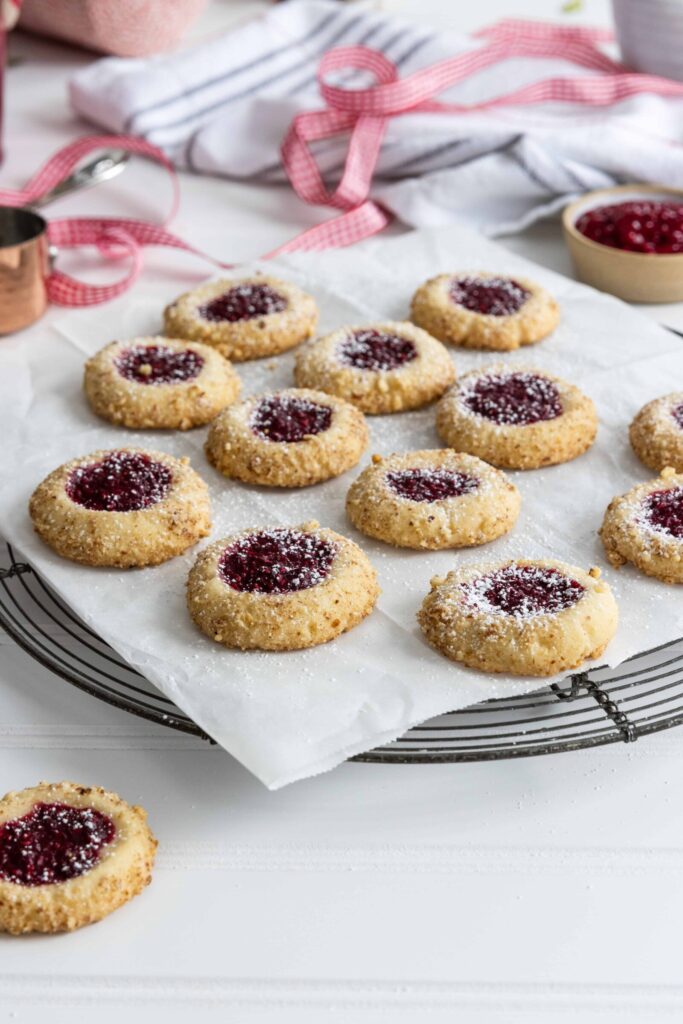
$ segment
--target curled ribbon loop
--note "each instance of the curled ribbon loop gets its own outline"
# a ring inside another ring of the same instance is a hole
[[[150,223],[116,218],[65,218],[48,222],[48,237],[51,244],[63,249],[93,245],[108,259],[120,259],[127,256],[130,260],[129,272],[121,279],[106,285],[96,285],[78,280],[57,269],[52,271],[47,282],[48,297],[53,303],[70,306],[84,306],[102,303],[123,294],[137,279],[143,266],[141,244],[170,244],[171,239],[185,245],[162,228]],[[174,216],[179,204],[178,182],[172,164],[161,150],[141,139],[115,135],[100,135],[81,138],[60,150],[46,162],[21,190],[0,189],[0,203],[13,206],[28,205],[65,179],[90,153],[107,148],[118,148],[153,159],[165,167],[171,176],[173,197],[169,220]]]
[[[601,30],[507,19],[476,34],[485,43],[399,79],[395,64],[379,51],[358,45],[333,49],[323,56],[318,69],[318,83],[325,108],[296,115],[280,147],[283,165],[294,191],[304,202],[338,209],[340,214],[312,228],[266,254],[264,258],[297,251],[318,251],[352,244],[383,229],[392,216],[368,197],[389,118],[420,112],[463,113],[507,106],[560,101],[589,106],[607,106],[643,92],[666,97],[683,97],[683,83],[628,71],[599,48],[611,35]],[[81,306],[102,302],[121,294],[135,282],[142,268],[141,248],[150,244],[173,247],[203,257],[222,269],[233,266],[203,254],[164,228],[178,207],[178,184],[171,162],[161,150],[144,140],[130,136],[104,135],[81,138],[55,154],[21,190],[0,190],[0,204],[27,205],[60,182],[92,151],[113,146],[150,158],[163,165],[172,177],[174,196],[170,217],[161,225],[124,218],[68,218],[49,222],[49,239],[60,248],[93,245],[108,259],[129,258],[129,271],[120,279],[108,285],[87,284],[56,270],[47,282],[51,300],[64,305]],[[597,73],[591,76],[546,78],[476,104],[438,101],[438,93],[495,64],[514,57],[558,59]],[[311,149],[312,143],[344,133],[350,135],[343,173],[335,189],[327,187]],[[353,71],[372,75],[375,84],[362,88],[348,88],[328,80],[336,73]]]

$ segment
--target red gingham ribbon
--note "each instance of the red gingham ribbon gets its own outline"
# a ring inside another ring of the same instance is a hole
[[[175,248],[197,255],[227,270],[234,265],[206,255],[160,225],[135,219],[100,217],[55,219],[48,223],[48,240],[59,249],[93,246],[105,257],[116,260],[128,257],[129,267],[126,275],[111,284],[97,285],[80,281],[59,270],[52,270],[47,283],[49,300],[65,306],[88,306],[108,301],[123,293],[137,280],[143,266],[142,247],[153,245]],[[65,147],[52,156],[21,190],[0,189],[0,204],[15,206],[27,205],[60,182],[91,152],[114,147],[154,159],[168,169],[173,185],[173,203],[166,223],[175,215],[179,200],[178,182],[173,166],[163,152],[146,141],[128,136],[103,135],[84,137]],[[389,217],[374,204],[368,201],[346,215],[313,227],[268,253],[263,258],[296,251],[319,251],[326,248],[346,246],[379,231],[388,223]]]
[[[481,31],[478,35],[491,41],[485,47],[443,60],[399,80],[395,66],[381,53],[361,46],[341,47],[328,52],[319,64],[318,81],[327,109],[299,114],[294,118],[282,145],[283,163],[296,194],[306,202],[349,209],[367,200],[388,118],[416,112],[468,112],[485,110],[503,106],[562,101],[586,105],[610,105],[637,93],[648,92],[663,96],[683,96],[683,84],[655,76],[628,72],[597,48],[597,42],[610,36],[600,31],[510,20]],[[558,58],[604,74],[600,76],[544,79],[477,104],[442,103],[433,99],[437,94],[477,72],[511,57]],[[350,138],[343,176],[333,193],[326,188],[309,143],[349,130]],[[365,89],[351,90],[327,84],[326,77],[332,72],[350,68],[372,73],[377,84]]]
[[[591,106],[606,106],[643,92],[668,97],[683,97],[683,83],[628,71],[598,48],[612,36],[603,30],[507,19],[477,33],[485,44],[399,79],[395,64],[380,52],[362,46],[340,47],[327,52],[318,66],[318,83],[326,108],[296,115],[284,139],[281,152],[284,168],[297,195],[307,203],[332,207],[341,214],[308,230],[270,252],[264,258],[297,251],[314,251],[350,245],[383,229],[392,216],[369,197],[372,180],[389,118],[411,113],[480,111],[503,106],[562,101]],[[203,254],[161,226],[138,220],[115,218],[70,218],[49,222],[49,240],[62,249],[91,244],[110,259],[131,258],[127,275],[113,284],[100,286],[83,283],[57,270],[47,282],[51,301],[64,305],[81,306],[102,302],[121,294],[137,279],[142,267],[141,248],[150,244],[173,247],[202,256],[223,269],[232,266]],[[547,78],[477,104],[442,103],[435,96],[479,71],[513,57],[558,58],[597,73],[592,76]],[[21,191],[0,190],[0,203],[22,206],[62,180],[89,152],[104,147],[122,148],[160,162],[172,176],[174,191],[173,216],[178,202],[177,178],[169,159],[156,147],[136,137],[116,136],[85,137],[57,152]],[[342,133],[350,134],[344,171],[334,191],[327,188],[310,147],[311,143]],[[330,73],[350,69],[370,72],[376,84],[364,89],[347,89],[327,83]]]

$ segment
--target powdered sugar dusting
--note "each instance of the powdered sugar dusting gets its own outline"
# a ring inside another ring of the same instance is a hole
[[[172,483],[172,472],[167,466],[152,459],[147,455],[139,452],[111,451],[100,461],[75,468],[71,473],[65,485],[67,496],[77,504],[94,511],[130,512],[147,508],[164,499]]]
[[[115,839],[116,829],[110,818],[93,808],[85,807],[81,808],[62,803],[41,803],[36,804],[22,817],[0,824],[0,879],[29,887],[61,883],[80,876],[92,868],[99,861],[104,847]]]
[[[683,541],[683,487],[676,487],[652,492],[641,500],[635,511],[634,520],[643,529],[653,531]]]
[[[464,382],[459,391],[460,401],[464,408],[499,425],[506,426],[521,426],[554,419],[562,415],[563,409],[558,388],[551,380],[537,373],[526,371],[517,371],[512,373],[498,372],[472,377]]]
[[[356,368],[378,372],[392,370],[416,359],[418,354],[416,346],[410,339],[368,328],[356,330],[345,337],[338,347],[337,355],[340,362]]]
[[[113,362],[120,376],[128,380],[145,385],[181,383],[196,378],[204,365],[204,359],[200,354],[190,349],[178,351],[170,347],[159,345],[139,345],[124,349]]]
[[[332,409],[328,406],[298,397],[283,394],[269,396],[261,400],[250,417],[250,427],[253,433],[269,441],[290,443],[299,442],[306,438],[320,433],[329,429],[332,419]]]
[[[466,495],[478,489],[480,482],[478,478],[463,473],[442,469],[411,468],[406,470],[387,472],[386,479],[390,487],[399,497],[416,502],[431,502]]]
[[[471,311],[490,316],[504,316],[516,313],[532,294],[517,282],[512,279],[500,277],[486,278],[479,278],[475,276],[465,276],[452,279],[449,295],[453,302]]]
[[[476,579],[459,585],[466,606],[476,612],[486,614],[507,614],[519,619],[528,619],[547,614],[554,614],[572,606],[582,597],[586,589],[578,581],[553,568],[519,564],[513,564],[494,571]]]
[[[288,304],[285,297],[266,284],[245,282],[234,287],[199,307],[197,311],[202,318],[210,322],[237,322],[284,311]]]
[[[292,529],[281,528],[250,534],[239,539],[225,550],[219,561],[218,572],[223,581],[235,590],[271,594],[279,594],[299,591],[316,586],[327,578],[337,552],[336,546],[328,540],[315,534]]]

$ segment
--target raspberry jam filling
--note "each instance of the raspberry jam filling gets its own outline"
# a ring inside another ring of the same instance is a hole
[[[583,585],[555,569],[536,566],[509,565],[464,585],[465,603],[478,611],[487,612],[499,611],[520,618],[559,612],[574,605],[586,591]]]
[[[135,511],[147,508],[160,501],[165,497],[172,483],[172,472],[168,467],[152,459],[147,454],[116,451],[109,454],[101,461],[73,469],[65,486],[68,497],[76,503],[90,510],[124,512]]]
[[[683,486],[651,493],[643,500],[643,511],[646,522],[652,527],[662,531],[678,539],[683,539]]]
[[[116,829],[112,819],[92,808],[81,808],[62,803],[41,803],[34,805],[25,816],[0,824],[0,879],[29,887],[60,883],[81,876],[97,864],[105,846],[115,839]]]
[[[683,204],[665,201],[634,200],[600,207],[586,212],[576,222],[576,229],[586,237],[600,244],[627,251],[655,254],[677,253],[683,251]]]
[[[521,426],[554,419],[562,415],[563,409],[558,389],[552,381],[536,374],[524,372],[515,372],[510,374],[490,375],[477,378],[463,395],[463,402],[469,410],[499,425]]]
[[[531,293],[517,282],[512,279],[498,277],[483,279],[471,276],[453,279],[450,286],[450,298],[454,303],[474,312],[494,316],[503,316],[515,314],[530,297]]]
[[[392,490],[403,499],[419,502],[432,502],[471,493],[479,487],[479,479],[463,473],[439,469],[416,469],[388,473],[386,479]]]
[[[682,403],[676,407],[672,410],[672,416],[674,420],[681,429],[683,429],[683,403]]]
[[[275,395],[262,400],[252,416],[251,428],[254,433],[273,442],[298,442],[307,437],[321,433],[329,428],[332,418],[332,408],[300,398]]]
[[[237,322],[271,314],[281,312],[287,307],[287,299],[268,285],[257,283],[245,283],[234,287],[198,308],[198,314],[205,320],[212,322]]]
[[[193,350],[176,351],[161,345],[153,346],[138,346],[124,350],[115,360],[115,365],[119,374],[126,379],[140,384],[168,384],[184,382],[196,378],[204,365],[204,358]]]
[[[311,588],[324,581],[328,575],[336,554],[335,545],[314,534],[283,528],[251,534],[238,540],[225,550],[219,562],[218,571],[223,581],[235,590],[271,594],[291,593]]]
[[[355,331],[342,342],[338,351],[339,360],[346,365],[365,370],[382,371],[393,370],[416,359],[418,354],[415,344],[409,339],[371,329],[362,329]]]

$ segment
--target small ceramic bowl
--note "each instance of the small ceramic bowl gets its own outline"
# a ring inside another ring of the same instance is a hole
[[[683,191],[662,186],[632,184],[589,192],[565,208],[562,216],[565,241],[569,250],[578,279],[599,289],[631,302],[646,303],[662,303],[683,301],[683,253],[663,254],[640,253],[613,248],[591,240],[577,230],[576,223],[583,214],[592,209],[637,199],[666,200],[683,203]]]

